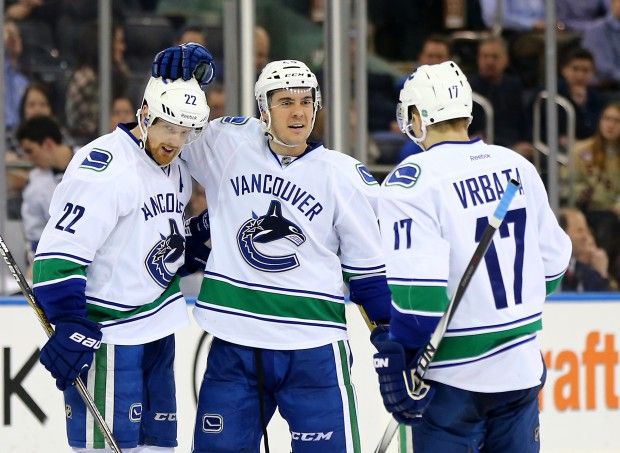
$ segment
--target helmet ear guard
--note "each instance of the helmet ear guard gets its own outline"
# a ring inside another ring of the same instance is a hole
[[[472,91],[466,77],[457,64],[452,61],[448,61],[437,65],[424,65],[420,67],[409,76],[400,92],[399,101],[396,117],[401,131],[418,144],[425,140],[427,126],[456,118],[468,118],[471,122],[472,100]],[[420,115],[422,133],[420,137],[415,136],[412,129],[412,120],[409,113],[411,106],[415,106]]]

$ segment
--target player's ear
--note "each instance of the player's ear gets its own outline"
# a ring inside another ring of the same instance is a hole
[[[146,102],[144,102],[141,109],[141,115],[140,119],[142,122],[143,127],[147,127],[148,124],[149,110],[148,106]]]

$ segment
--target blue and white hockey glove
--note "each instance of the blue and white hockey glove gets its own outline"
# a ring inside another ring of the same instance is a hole
[[[152,76],[175,80],[181,78],[184,80],[189,80],[194,76],[201,86],[209,84],[213,78],[214,72],[213,55],[203,46],[196,43],[188,43],[181,45],[173,46],[161,51],[156,55],[152,64]]]
[[[185,260],[184,264],[179,270],[179,274],[183,276],[188,275],[199,270],[204,270],[206,265],[207,260],[211,251],[210,242],[210,228],[208,210],[205,210],[200,214],[185,221]]]
[[[55,331],[41,350],[40,361],[56,380],[56,385],[59,390],[64,390],[72,384],[78,376],[86,372],[92,363],[96,351],[100,348],[102,335],[100,325],[85,318],[76,316],[58,319]]]
[[[416,365],[419,354],[412,350],[406,351],[402,344],[389,338],[389,329],[383,326],[379,326],[371,333],[371,341],[378,351],[373,357],[374,366],[378,376],[380,390],[386,410],[391,413],[398,422],[410,425],[420,421],[423,413],[434,395],[434,388],[430,387],[423,397],[414,397],[411,392],[415,387],[412,376],[412,370]]]

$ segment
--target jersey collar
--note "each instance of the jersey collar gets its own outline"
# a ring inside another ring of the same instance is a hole
[[[293,165],[297,161],[310,153],[321,146],[321,143],[317,142],[309,142],[306,148],[303,153],[296,157],[296,159],[288,165],[286,167]],[[284,168],[277,153],[274,152],[270,145],[268,140],[267,143],[269,150],[280,167]]]
[[[434,148],[443,145],[448,144],[452,144],[467,145],[476,143],[482,140],[480,137],[479,137],[466,141],[445,141],[439,142],[433,145],[425,151],[429,151]]]

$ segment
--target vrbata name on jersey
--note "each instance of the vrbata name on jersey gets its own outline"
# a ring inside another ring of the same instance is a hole
[[[521,183],[521,177],[519,173],[519,168],[513,169],[506,169],[499,172],[492,172],[461,180],[452,184],[464,209],[467,209],[470,205],[475,206],[496,201],[500,199],[505,190],[506,185],[511,178],[514,178]],[[520,195],[524,193],[523,185],[521,184],[519,190]]]

